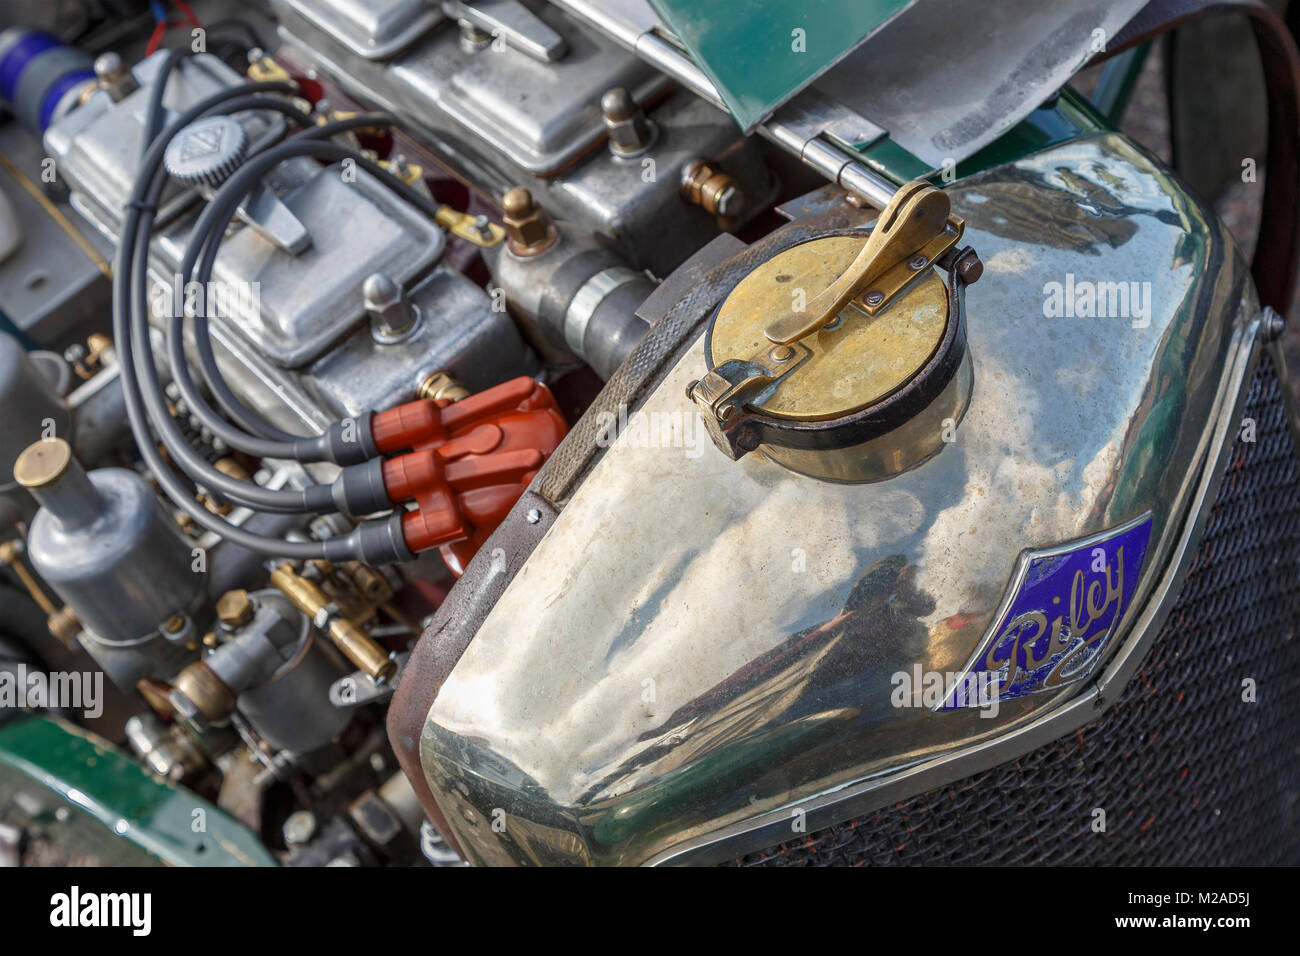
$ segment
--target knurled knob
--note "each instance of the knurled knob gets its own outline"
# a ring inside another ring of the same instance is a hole
[[[245,158],[248,147],[248,137],[242,125],[229,116],[219,115],[201,118],[186,126],[169,143],[164,153],[164,165],[169,175],[187,185],[217,188],[238,168]]]

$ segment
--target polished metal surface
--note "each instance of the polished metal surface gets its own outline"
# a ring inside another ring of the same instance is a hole
[[[662,26],[658,16],[647,0],[554,0],[555,4],[579,19],[592,25],[629,48],[633,48],[639,38]]]
[[[962,160],[989,143],[1043,102],[1104,46],[1144,5],[1146,0],[1075,0],[1065,3],[1019,0],[973,3],[968,0],[919,0],[814,82],[813,88],[838,100],[886,129],[894,141],[933,167]],[[978,42],[972,42],[972,29],[978,29]]]
[[[810,141],[823,134],[850,149],[863,149],[886,136],[887,132],[877,124],[853,111],[839,102],[814,89],[810,89],[799,95],[777,112],[768,125],[791,151],[802,158]]]
[[[862,811],[868,790],[898,797],[935,779],[932,767],[971,752],[993,761],[1001,744],[1062,714],[1094,714],[1091,683],[1003,701],[995,714],[894,706],[892,674],[960,671],[991,623],[1022,552],[1093,536],[1151,511],[1151,544],[1101,681],[1124,680],[1196,540],[1196,504],[1204,500],[1252,350],[1257,305],[1244,265],[1222,226],[1165,171],[1117,134],[1072,142],[949,187],[954,207],[985,264],[984,277],[966,293],[975,392],[951,443],[921,466],[879,484],[841,485],[795,475],[754,454],[734,463],[711,445],[697,424],[684,387],[705,369],[702,340],[666,376],[638,411],[651,427],[625,429],[576,492],[490,614],[432,702],[420,744],[424,774],[460,845],[478,863],[645,863],[684,852],[744,852],[790,836],[791,818],[820,826]],[[1093,282],[1109,314],[1050,317],[1055,283],[1078,290]],[[1105,290],[1137,282],[1126,310]]]
[[[312,245],[297,256],[281,251],[254,228],[235,231],[224,240],[212,276],[221,289],[258,292],[256,296],[230,295],[220,310],[270,361],[286,368],[299,368],[325,355],[365,319],[363,284],[371,274],[383,270],[399,283],[407,283],[427,273],[444,249],[443,231],[364,170],[355,170],[355,181],[348,181],[337,165],[322,167],[310,160],[287,162],[276,171],[277,189],[286,209],[303,225]],[[179,260],[189,236],[182,234],[182,242],[167,244]]]
[[[577,290],[565,311],[563,329],[565,341],[570,350],[579,355],[583,354],[586,331],[595,312],[606,299],[621,286],[631,282],[644,282],[645,274],[623,267],[615,266],[603,270],[592,276]]]

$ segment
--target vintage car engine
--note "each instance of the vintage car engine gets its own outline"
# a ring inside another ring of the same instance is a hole
[[[15,411],[3,428],[1,499],[5,526],[24,530],[9,560],[49,614],[54,659],[87,654],[121,694],[150,705],[102,726],[161,778],[227,805],[287,862],[456,860],[426,823],[411,789],[384,746],[381,716],[421,622],[521,493],[573,419],[649,329],[636,308],[690,253],[768,210],[779,186],[763,149],[719,110],[574,17],[544,4],[508,4],[518,23],[495,34],[475,18],[421,3],[308,3],[194,4],[197,21],[230,16],[220,49],[155,50],[147,41],[148,5],[127,3],[81,47],[59,39],[66,26],[27,6],[0,38],[11,115],[5,151],[39,160],[23,182],[50,168],[34,223],[10,216],[10,273],[60,293],[4,298],[2,402]],[[191,476],[195,508],[179,508],[130,445],[160,437],[155,463]],[[87,258],[92,268],[35,281],[28,264],[67,256]],[[152,164],[167,175],[152,195],[141,184],[155,136],[187,116]],[[255,166],[302,128],[327,147]],[[300,799],[272,810],[267,794],[292,785]],[[128,353],[115,333],[146,313]],[[141,216],[149,218],[147,238],[122,253]],[[194,238],[209,227],[213,243],[201,263]],[[302,801],[302,775],[314,780],[321,799]],[[166,435],[148,415],[150,406],[167,414]],[[243,173],[250,189],[220,191]],[[112,324],[113,296],[128,296]],[[215,407],[240,425],[223,429]]]
[[[871,116],[842,69],[805,80],[748,118],[725,70],[701,70],[681,4],[574,0],[101,0],[72,4],[11,3],[0,26],[0,410],[0,673],[84,674],[85,701],[48,698],[0,711],[0,817],[22,824],[28,853],[58,859],[69,822],[48,812],[48,792],[77,792],[91,817],[125,820],[126,860],[304,865],[717,862],[781,842],[792,808],[826,827],[892,796],[890,774],[917,772],[935,786],[958,776],[938,763],[1052,718],[1117,696],[1173,599],[1218,484],[1245,385],[1284,320],[1211,212],[1068,87],[1060,63],[1043,64],[1041,88],[980,123],[1000,131],[1037,123],[1019,154],[956,112],[924,121],[882,92]],[[917,667],[968,675],[995,671],[992,632],[1041,579],[1085,548],[1109,560],[1083,614],[1057,626],[1061,656],[1005,672],[1001,710],[944,700],[906,711],[889,704],[888,675]],[[1063,320],[1041,335],[1045,283],[1118,277],[1125,309],[1104,332]],[[205,811],[206,830],[187,833],[188,819],[139,821],[114,803],[110,775],[130,774]],[[66,747],[68,767],[24,778],[20,731]],[[1140,4],[1115,3],[1089,27],[1117,29]],[[1106,369],[1105,388],[1077,368],[1081,354]],[[1015,400],[1042,414],[1013,418]]]

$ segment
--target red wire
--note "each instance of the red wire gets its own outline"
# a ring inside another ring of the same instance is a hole
[[[167,25],[165,21],[158,20],[145,50],[145,56],[147,57],[153,54],[158,48],[162,41],[167,30]]]
[[[191,7],[183,0],[173,0],[174,6],[181,11],[192,28],[202,28],[201,23]]]
[[[145,57],[149,56],[156,52],[170,26],[177,25],[174,21],[170,22],[162,20],[158,20],[145,50]],[[174,6],[178,9],[189,26],[194,29],[202,29],[201,22],[193,10],[185,0],[172,0]]]

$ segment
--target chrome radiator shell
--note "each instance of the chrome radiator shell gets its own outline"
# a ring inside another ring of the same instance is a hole
[[[974,398],[954,444],[919,468],[879,484],[836,485],[799,477],[753,455],[734,463],[703,441],[697,456],[619,438],[590,469],[447,674],[426,715],[418,748],[426,781],[455,838],[473,862],[628,864],[721,858],[788,838],[793,809],[804,812],[809,830],[1010,758],[1092,719],[1128,677],[1179,586],[1239,411],[1240,389],[1255,359],[1259,309],[1244,264],[1222,225],[1157,162],[1117,134],[1071,142],[949,187],[953,202],[985,264],[984,278],[968,292],[969,338],[975,365]],[[997,717],[890,707],[889,676],[919,663],[929,671],[959,671],[990,624],[1022,549],[1049,547],[1109,530],[1149,510],[1153,521],[1147,559],[1107,659],[1084,684],[1003,702]],[[1045,283],[1078,278],[1151,282],[1149,326],[1134,329],[1129,319],[1044,319]],[[689,411],[683,388],[705,368],[698,340],[638,408],[642,414]],[[845,599],[855,586],[867,589],[853,627],[844,625]]]

